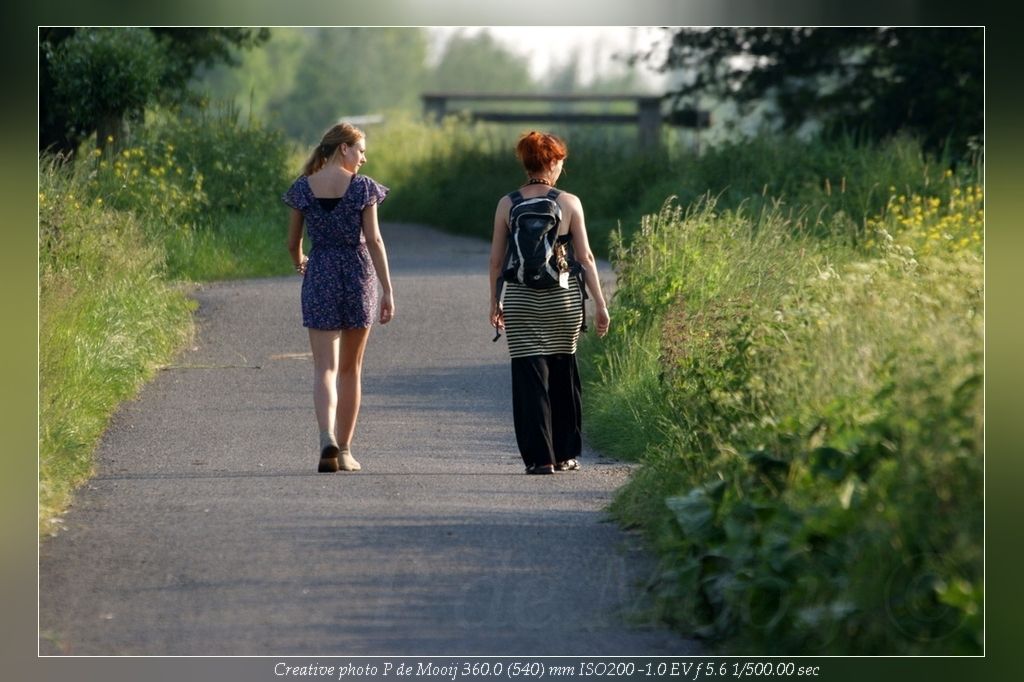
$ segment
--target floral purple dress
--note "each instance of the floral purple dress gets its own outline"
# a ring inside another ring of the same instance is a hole
[[[344,196],[338,199],[317,198],[312,192],[306,176],[300,176],[282,197],[285,204],[303,213],[307,233],[312,243],[301,291],[303,327],[326,330],[370,327],[376,315],[376,275],[362,232],[362,210],[370,204],[382,202],[390,190],[367,176],[354,175]]]

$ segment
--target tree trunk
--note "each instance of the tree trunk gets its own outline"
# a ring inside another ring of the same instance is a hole
[[[123,129],[124,125],[122,116],[119,114],[105,114],[100,120],[97,125],[96,140],[96,147],[105,153],[107,152],[116,153],[120,149],[123,137]]]

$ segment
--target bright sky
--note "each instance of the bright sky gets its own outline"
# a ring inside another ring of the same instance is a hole
[[[518,27],[497,26],[493,27],[437,27],[430,30],[444,40],[461,29],[471,35],[486,29],[511,51],[529,57],[532,72],[535,77],[540,77],[551,69],[566,63],[570,58],[574,50],[579,50],[580,78],[585,83],[591,81],[595,73],[607,71],[613,73],[621,71],[624,67],[612,59],[615,54],[648,48],[660,33],[657,27],[620,27],[598,26],[587,27],[555,26],[550,27],[534,26]],[[645,82],[653,84],[660,81],[659,75],[642,66],[639,71]]]

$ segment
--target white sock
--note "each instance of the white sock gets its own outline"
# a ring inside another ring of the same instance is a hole
[[[337,446],[336,437],[329,431],[325,430],[320,432],[320,446],[321,450],[330,445]]]

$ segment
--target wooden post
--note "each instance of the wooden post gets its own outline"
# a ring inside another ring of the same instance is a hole
[[[446,113],[446,97],[443,95],[426,94],[422,96],[424,107],[424,114],[425,118],[432,119],[438,124],[442,121]]]
[[[662,118],[660,109],[661,97],[637,97],[637,109],[638,139],[640,148],[653,149],[660,145],[661,139],[661,126]]]

